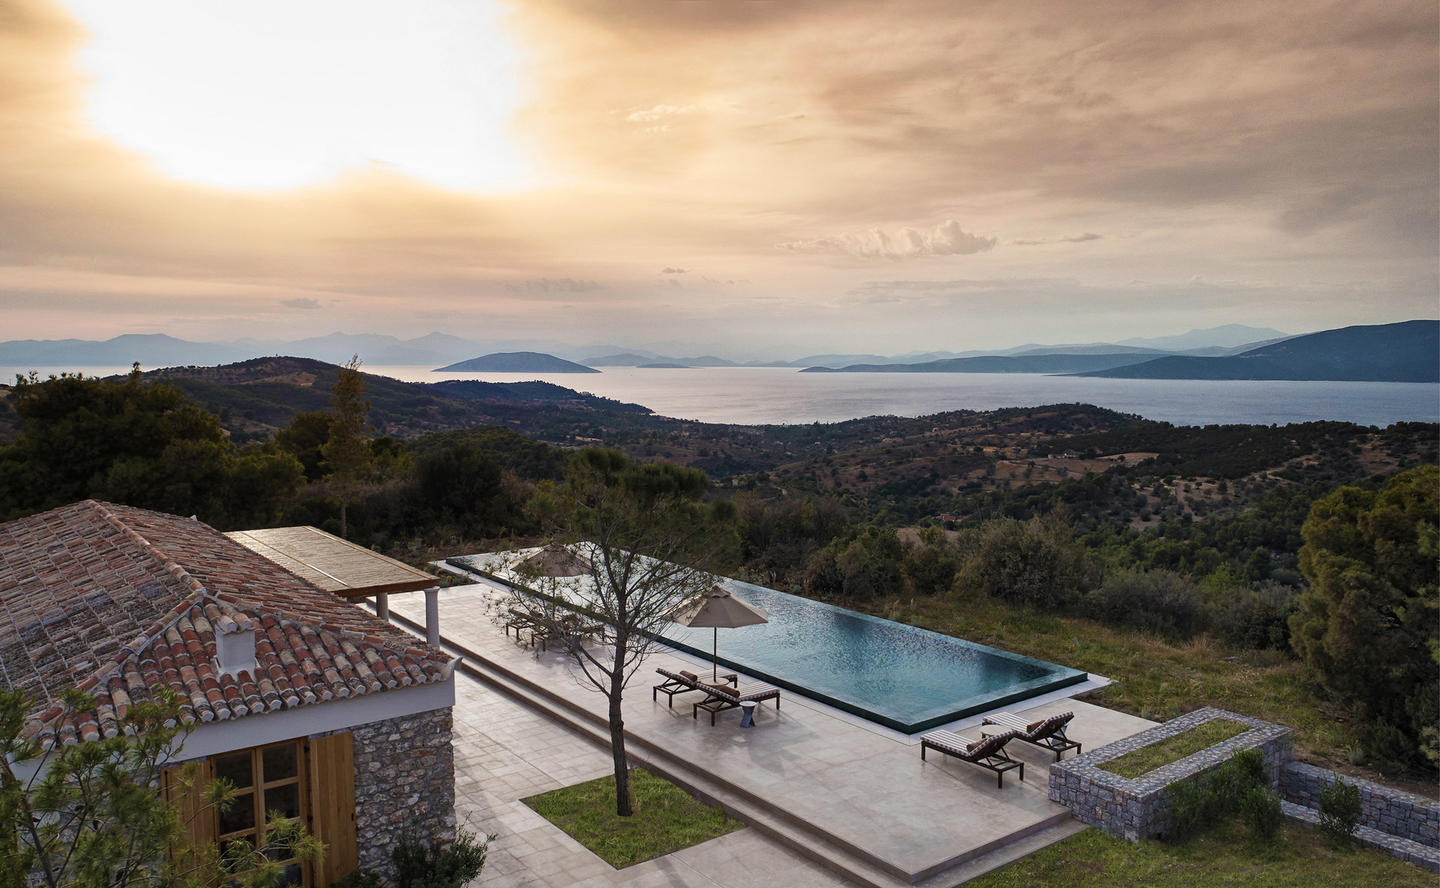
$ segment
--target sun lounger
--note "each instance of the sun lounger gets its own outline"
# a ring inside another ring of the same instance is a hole
[[[984,718],[984,725],[997,727],[1014,732],[1017,739],[1055,752],[1056,761],[1060,760],[1063,752],[1072,749],[1080,753],[1082,744],[1069,739],[1065,733],[1066,726],[1074,717],[1073,712],[1065,712],[1034,721],[1008,712],[990,714]]]
[[[667,704],[673,707],[673,696],[678,693],[693,691],[705,690],[706,688],[695,674],[687,671],[672,672],[663,668],[657,668],[656,672],[665,677],[665,681],[652,687],[652,701],[658,699],[657,695],[662,692],[667,694]],[[738,675],[731,673],[719,675],[719,680],[734,685],[738,685]]]
[[[1004,751],[1004,746],[1017,735],[1010,731],[998,734],[983,736],[977,741],[949,731],[942,730],[925,734],[921,740],[922,760],[926,759],[926,749],[932,749],[988,769],[996,773],[998,786],[1003,787],[1003,776],[1006,771],[1018,768],[1020,779],[1024,780],[1024,763],[1010,758]]]
[[[772,687],[761,685],[748,689],[742,694],[739,689],[717,684],[702,683],[699,689],[707,692],[707,698],[693,704],[692,718],[698,719],[698,712],[703,709],[710,713],[711,726],[714,726],[716,714],[727,709],[737,708],[743,703],[752,701],[758,703],[773,699],[777,710],[780,706],[780,691]]]

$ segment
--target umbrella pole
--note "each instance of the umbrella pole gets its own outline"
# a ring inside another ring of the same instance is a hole
[[[718,682],[718,627],[712,627],[713,634],[712,645],[712,681]]]

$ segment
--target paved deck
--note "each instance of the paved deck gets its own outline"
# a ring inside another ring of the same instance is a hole
[[[1015,742],[1008,749],[1027,764],[1023,783],[1011,772],[1000,790],[993,773],[944,756],[920,760],[918,741],[856,719],[795,694],[785,693],[779,714],[770,704],[761,705],[755,729],[739,729],[739,711],[723,713],[713,728],[706,717],[694,720],[686,695],[677,696],[673,709],[647,695],[656,666],[696,669],[697,660],[665,649],[651,658],[632,682],[624,706],[627,731],[644,741],[672,751],[726,783],[813,827],[910,882],[922,881],[965,860],[1069,816],[1065,809],[1049,802],[1045,793],[1053,754]],[[440,596],[441,633],[509,672],[562,694],[593,713],[604,713],[604,696],[581,688],[565,655],[532,651],[507,638],[492,619],[504,597],[484,584],[443,589]],[[604,750],[595,748],[577,757],[569,741],[541,771],[544,781],[529,783],[524,767],[489,769],[474,778],[478,783],[498,777],[513,797],[602,775],[609,769]],[[544,756],[560,727],[530,733],[531,722],[500,740],[504,750],[487,752],[484,744],[471,753],[470,731],[491,734],[486,706],[472,701],[473,694],[457,704],[457,749],[464,747],[465,775],[456,779],[470,785],[469,756]],[[1094,748],[1153,726],[1152,722],[1071,700],[1059,700],[1025,710],[1037,718],[1066,708],[1077,711],[1071,736]],[[542,821],[527,810],[506,812],[499,829],[524,840]],[[418,603],[402,602],[391,610],[412,619],[424,619]],[[499,799],[495,788],[480,786],[480,799]],[[696,867],[711,878],[726,870],[722,867]],[[817,884],[833,883],[833,878],[816,870]],[[665,866],[680,866],[689,852],[683,852]],[[979,722],[976,717],[956,726],[962,728]]]
[[[457,673],[457,703],[455,710],[456,807],[460,824],[480,834],[496,834],[486,865],[474,886],[552,886],[556,888],[660,888],[767,888],[771,886],[834,886],[845,884],[832,874],[749,828],[655,859],[617,871],[522,803],[519,799],[610,774],[611,766],[608,750],[562,727],[544,715],[494,692],[464,673]]]

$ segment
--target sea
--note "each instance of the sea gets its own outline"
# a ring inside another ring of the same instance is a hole
[[[364,371],[407,381],[430,382],[452,379],[510,382],[539,379],[565,387],[644,406],[663,416],[708,422],[746,424],[793,424],[828,423],[875,415],[918,416],[959,409],[983,410],[1062,403],[1087,403],[1177,425],[1268,424],[1332,420],[1382,427],[1400,421],[1440,422],[1440,385],[1429,383],[1169,380],[1114,379],[1028,374],[921,373],[803,373],[791,368],[606,368],[595,374],[438,373],[427,366],[365,365]],[[63,369],[101,376],[128,372],[129,367],[0,367],[0,380],[11,381],[16,374],[36,370],[42,378]]]

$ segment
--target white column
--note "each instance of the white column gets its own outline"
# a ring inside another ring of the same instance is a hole
[[[430,645],[438,647],[440,643],[438,597],[439,587],[431,587],[424,590],[425,598],[426,622],[426,633],[427,641]]]
[[[390,617],[389,610],[388,593],[378,593],[375,597],[376,609],[376,613],[379,618],[388,622]]]

